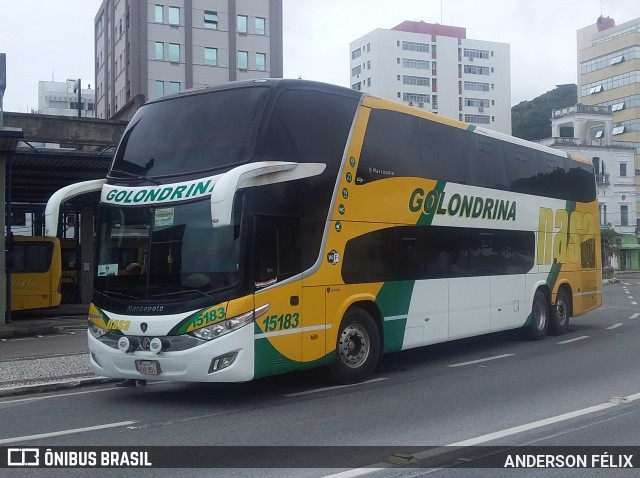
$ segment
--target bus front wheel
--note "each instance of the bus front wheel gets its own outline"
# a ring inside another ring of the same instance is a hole
[[[553,335],[564,335],[568,330],[569,322],[571,313],[570,310],[570,301],[566,289],[562,288],[557,293],[555,305],[551,309],[551,313],[550,330]]]
[[[529,336],[532,340],[541,340],[546,336],[549,326],[549,305],[546,296],[541,290],[537,290],[534,296],[531,315],[531,322],[528,328]]]
[[[380,337],[377,325],[369,313],[359,308],[352,308],[347,311],[341,323],[336,345],[335,359],[329,370],[333,379],[338,383],[345,384],[358,382],[363,380],[371,374],[375,368],[380,354]]]

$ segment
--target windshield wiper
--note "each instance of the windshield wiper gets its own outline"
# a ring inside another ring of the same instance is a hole
[[[174,296],[178,296],[182,294],[197,293],[202,295],[208,298],[214,298],[214,296],[205,292],[195,289],[191,290],[187,290],[169,293],[155,294],[149,296],[149,298],[162,297]]]
[[[102,291],[101,294],[117,298],[122,298],[139,300],[143,300],[144,299],[140,297],[113,291]]]
[[[156,185],[160,185],[161,183],[154,179],[144,175],[140,175],[126,171],[120,170],[114,170],[112,169],[109,173],[108,177],[111,179],[124,179],[117,176],[112,176],[111,173],[116,173],[124,175],[128,178],[142,180],[150,182]]]

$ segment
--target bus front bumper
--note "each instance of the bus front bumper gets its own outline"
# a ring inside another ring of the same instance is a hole
[[[107,345],[88,333],[88,341],[90,353],[90,362],[93,370],[97,375],[116,378],[201,382],[242,382],[252,380],[254,375],[254,335],[253,324],[248,324],[238,330],[186,350],[176,351],[168,351],[157,354],[149,351],[137,350],[133,352],[124,352]],[[138,370],[154,371],[158,373],[142,373]],[[137,336],[126,336],[130,338],[143,339]],[[225,367],[232,356],[232,362]]]

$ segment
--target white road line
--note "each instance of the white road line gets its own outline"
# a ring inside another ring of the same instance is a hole
[[[306,395],[326,391],[348,387],[365,384],[377,382],[385,380],[389,378],[381,377],[379,378],[375,378],[367,381],[351,384],[334,386],[311,390],[307,391],[288,394],[282,396],[288,397],[292,397]]]
[[[640,313],[635,313],[628,318],[630,319],[636,319],[639,315],[640,317]]]
[[[612,330],[617,328],[623,325],[623,323],[617,323],[609,327],[607,327],[607,330]]]
[[[576,338],[564,341],[558,342],[556,343],[559,344],[565,344],[582,340],[591,337],[589,336],[581,336]]]
[[[629,299],[633,299],[635,297],[631,296],[628,296]]]
[[[135,424],[138,421],[124,421],[126,422],[121,422],[74,429],[60,431],[26,436],[3,439],[0,439],[0,445],[40,439],[74,434],[111,428],[126,426]]]
[[[634,301],[632,301],[631,304],[633,305],[637,305],[638,303]]]
[[[482,359],[455,364],[447,365],[447,367],[459,367],[473,364],[494,360],[513,356],[516,354],[504,354],[498,356],[490,357]]]
[[[441,454],[450,453],[452,447],[475,446],[495,440],[538,428],[594,413],[614,407],[622,404],[626,404],[640,399],[640,392],[626,397],[622,397],[614,403],[610,402],[605,403],[544,419],[484,435],[454,443],[440,447],[413,454],[414,457],[419,460],[435,457]],[[370,467],[348,470],[344,472],[323,477],[325,478],[352,478],[393,467],[390,463],[377,463]]]

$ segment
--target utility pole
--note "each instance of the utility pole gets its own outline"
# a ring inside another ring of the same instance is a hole
[[[81,115],[82,106],[81,101],[81,79],[77,79],[75,83],[74,84],[74,93],[77,92],[77,104],[78,116],[80,119]]]

